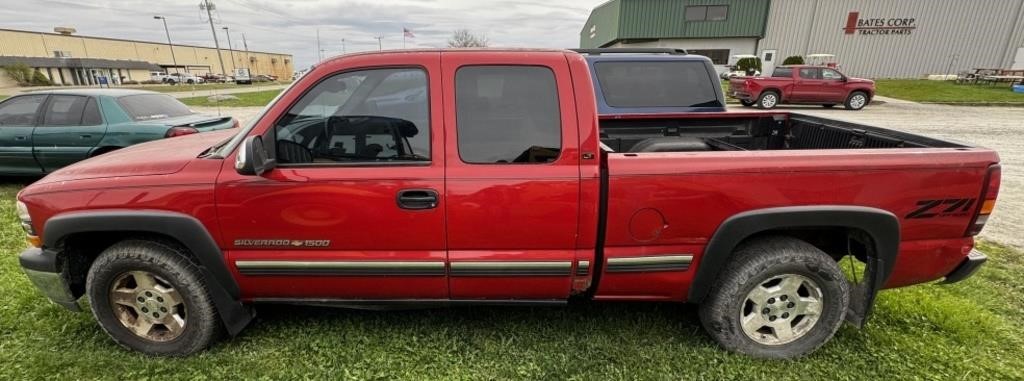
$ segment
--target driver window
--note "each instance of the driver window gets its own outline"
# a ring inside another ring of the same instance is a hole
[[[840,80],[844,77],[841,74],[834,70],[828,69],[822,69],[822,78],[826,80]]]
[[[422,69],[397,68],[354,71],[333,75],[316,85],[294,104],[276,124],[276,159],[281,166],[298,165],[322,165],[356,163],[406,162],[430,162],[429,105],[426,74]]]

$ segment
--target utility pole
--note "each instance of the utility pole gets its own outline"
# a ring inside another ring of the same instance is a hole
[[[342,45],[342,54],[344,54],[346,53],[346,49],[345,38],[343,38],[341,39]]]
[[[245,63],[245,68],[248,68],[250,59],[249,56],[249,52],[247,46],[246,38],[244,33],[242,33],[243,42],[243,46],[246,54]]]
[[[237,62],[234,57],[232,44],[230,36],[229,27],[225,26],[221,28],[226,31],[226,33],[229,46],[229,50],[231,58],[232,64],[233,65],[231,65],[233,69],[237,67]]]
[[[321,49],[319,27],[316,31],[317,52],[318,54],[318,63],[322,61],[323,58],[322,55],[323,50]]]
[[[171,54],[172,58],[172,62],[175,68],[175,72],[179,72],[177,65],[176,60],[173,49],[173,45],[169,33],[169,29],[168,29],[165,17],[161,16],[153,16],[154,19],[159,19],[163,21],[163,23],[168,42],[168,44]]]
[[[382,34],[375,37],[378,41],[379,49],[379,51],[382,51],[382,40],[384,37],[384,35]]]
[[[213,20],[212,16],[212,12],[215,8],[215,5],[208,0],[203,0],[200,4],[200,9],[207,12],[208,19],[215,43],[215,49],[216,49],[221,69],[221,74],[226,76],[225,68],[219,46],[219,42],[216,34]]]

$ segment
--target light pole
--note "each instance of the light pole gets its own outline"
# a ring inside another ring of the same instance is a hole
[[[229,27],[225,26],[221,29],[225,30],[227,37],[232,64],[232,68],[238,67],[237,66],[234,55],[233,54],[233,49],[230,36]]]
[[[168,40],[168,46],[169,46],[172,58],[172,62],[175,68],[175,72],[178,72],[178,68],[176,63],[176,59],[174,54],[173,47],[169,33],[169,29],[168,29],[165,17],[156,15],[152,18],[162,20],[163,24],[165,28],[165,32]]]

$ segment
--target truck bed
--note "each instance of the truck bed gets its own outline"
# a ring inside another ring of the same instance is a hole
[[[793,113],[712,113],[714,114],[665,115],[602,119],[600,123],[601,141],[614,152],[627,153],[642,152],[752,151],[773,150],[900,148],[963,148],[963,145],[898,131]]]

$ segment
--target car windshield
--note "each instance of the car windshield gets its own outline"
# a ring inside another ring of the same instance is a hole
[[[722,107],[713,85],[719,80],[709,78],[708,71],[702,61],[621,61],[619,62],[599,62],[595,64],[595,69],[602,93],[608,105],[614,107]]]
[[[195,113],[187,106],[171,96],[162,94],[141,94],[139,95],[131,95],[118,98],[118,102],[122,107],[131,117],[134,121],[142,121],[169,118],[190,115]]]

